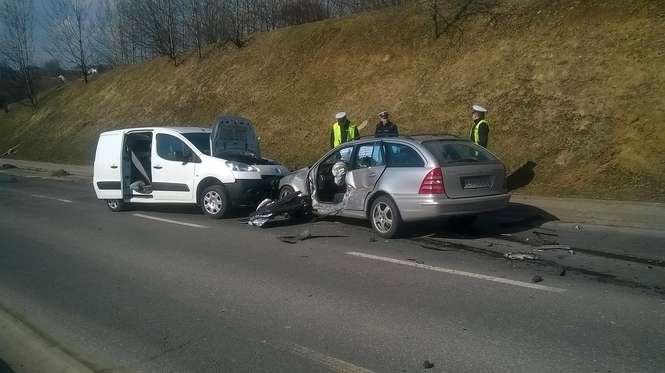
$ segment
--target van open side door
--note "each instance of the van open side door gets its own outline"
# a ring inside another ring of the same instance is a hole
[[[97,144],[94,168],[94,175],[93,182],[95,191],[99,199],[123,199],[122,170],[122,151],[124,134],[120,132],[102,133]]]

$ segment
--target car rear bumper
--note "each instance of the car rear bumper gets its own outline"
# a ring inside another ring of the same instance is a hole
[[[401,216],[404,221],[413,221],[433,219],[443,217],[471,215],[499,210],[507,206],[510,199],[510,194],[500,194],[496,195],[464,198],[449,198],[433,195],[421,195],[393,196],[394,199],[399,209]]]
[[[232,204],[236,206],[255,206],[264,199],[273,197],[275,193],[277,185],[279,181],[279,176],[265,176],[261,179],[238,179],[233,183],[226,183],[224,186],[228,193]]]

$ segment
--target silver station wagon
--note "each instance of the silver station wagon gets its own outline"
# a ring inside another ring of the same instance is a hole
[[[398,234],[404,223],[448,217],[462,224],[471,224],[478,214],[498,210],[507,206],[510,198],[506,188],[506,172],[503,163],[495,156],[484,148],[464,139],[449,135],[415,135],[394,137],[367,137],[343,144],[331,150],[310,167],[295,171],[281,179],[279,185],[280,197],[297,192],[311,196],[313,210],[316,215],[336,215],[355,218],[369,219],[375,232],[385,238],[391,238]]]

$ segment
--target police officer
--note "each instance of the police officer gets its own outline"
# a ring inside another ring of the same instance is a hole
[[[488,110],[480,105],[472,105],[472,113],[473,125],[470,132],[470,140],[486,148],[488,144],[490,127],[489,129],[489,122],[485,118],[486,114]]]
[[[332,123],[331,127],[330,138],[330,147],[333,148],[338,146],[348,141],[351,141],[359,137],[359,131],[356,124],[348,119],[346,112],[340,112],[335,115],[336,121]]]
[[[397,125],[390,121],[389,117],[389,113],[387,111],[383,111],[378,114],[380,122],[376,125],[375,136],[398,136],[399,134]]]

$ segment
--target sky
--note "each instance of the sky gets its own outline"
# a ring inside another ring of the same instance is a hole
[[[46,8],[51,1],[49,0],[33,0],[35,9],[34,22],[34,31],[33,38],[34,36],[35,63],[40,65],[51,58],[46,50],[49,44],[48,30],[49,26],[49,18],[47,14]]]
[[[51,22],[48,9],[54,2],[54,0],[33,0],[34,6],[34,32],[33,36],[34,40],[34,61],[36,65],[41,65],[48,60],[52,59],[48,52],[48,49],[50,45],[49,30],[51,26]],[[95,12],[102,0],[82,0],[90,2],[91,8],[91,14],[95,14]],[[60,64],[65,65],[65,64],[62,60]]]

